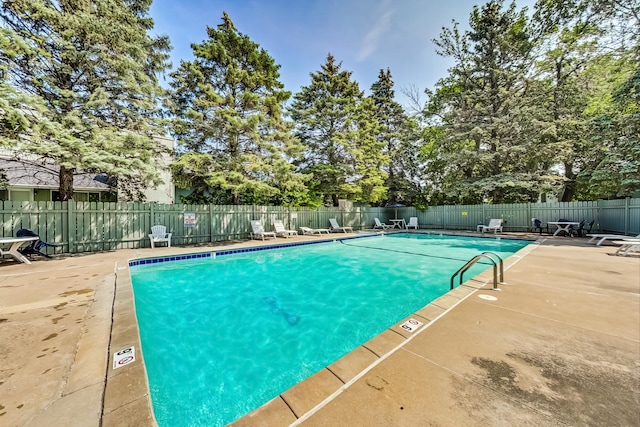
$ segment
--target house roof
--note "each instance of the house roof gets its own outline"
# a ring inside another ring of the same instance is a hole
[[[0,158],[0,172],[5,174],[9,182],[9,186],[14,186],[55,189],[59,187],[59,172],[60,168],[58,165],[19,160],[4,158]],[[75,190],[111,190],[112,188],[108,183],[108,177],[103,174],[90,173],[81,171],[77,171],[74,175],[73,185]]]

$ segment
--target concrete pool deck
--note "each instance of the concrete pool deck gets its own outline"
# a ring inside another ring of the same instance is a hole
[[[486,272],[410,316],[426,324],[413,333],[395,326],[236,422],[235,426],[405,426],[464,425],[640,425],[640,256],[613,257],[617,247],[588,245],[585,239],[543,236],[539,244],[531,245],[506,260],[505,284],[498,293],[484,283],[491,275]],[[155,426],[150,409],[145,373],[140,351],[127,264],[128,259],[221,249],[220,245],[209,246],[124,250],[41,259],[28,266],[3,259],[0,263],[0,426]],[[136,361],[114,371],[111,354],[131,345],[136,347]],[[272,244],[272,240],[225,244],[225,248]],[[316,236],[288,239],[292,241],[319,240]],[[539,237],[515,232],[518,237]]]

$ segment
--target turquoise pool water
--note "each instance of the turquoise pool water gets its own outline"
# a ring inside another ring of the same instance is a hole
[[[450,276],[468,260],[482,251],[495,251],[504,258],[531,242],[519,240],[453,237],[409,234],[396,234],[237,254],[201,259],[132,266],[131,273],[142,345],[155,415],[160,426],[221,426],[231,422],[261,405],[339,358],[448,291]],[[464,275],[469,279],[489,265],[478,265]]]

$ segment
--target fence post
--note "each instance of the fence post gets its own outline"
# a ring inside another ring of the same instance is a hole
[[[67,239],[69,243],[69,252],[74,254],[75,250],[74,245],[75,245],[74,240],[74,235],[76,228],[75,213],[73,207],[74,200],[66,200],[67,205],[67,209],[68,237]]]
[[[211,204],[208,205],[209,215],[209,224],[210,222],[209,228],[209,232],[210,236],[209,241],[211,242],[215,241],[213,239],[214,234],[213,215],[213,205]]]
[[[629,222],[630,214],[629,210],[630,210],[629,204],[630,198],[626,196],[625,200],[624,213],[624,233],[626,236],[629,232]]]

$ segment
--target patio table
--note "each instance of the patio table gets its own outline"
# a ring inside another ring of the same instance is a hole
[[[407,229],[406,228],[406,222],[403,217],[402,219],[390,219],[389,221],[393,223],[393,228]]]
[[[568,234],[567,235],[571,236],[570,227],[573,226],[579,226],[581,222],[565,221],[560,221],[552,222],[550,221],[546,223],[549,224],[556,225],[557,229],[554,233],[553,236],[557,236],[559,232],[563,231]]]
[[[8,255],[12,257],[18,261],[27,264],[31,264],[29,260],[21,253],[19,252],[19,248],[24,244],[28,242],[35,241],[39,239],[39,237],[4,237],[0,239],[0,244],[11,244],[10,248],[6,251],[0,250],[0,254]]]

